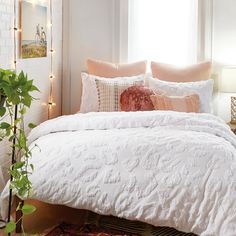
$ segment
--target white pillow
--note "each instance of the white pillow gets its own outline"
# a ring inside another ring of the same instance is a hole
[[[95,112],[102,111],[116,111],[114,110],[109,110],[110,109],[107,105],[108,104],[104,104],[103,109],[101,109],[102,107],[100,103],[99,105],[99,96],[101,99],[101,91],[102,93],[106,91],[106,87],[117,86],[119,87],[119,90],[128,88],[136,84],[143,84],[145,79],[145,75],[134,76],[130,77],[105,78],[92,75],[83,72],[82,74],[81,72],[83,90],[82,88],[82,98],[81,102],[80,111],[82,113]],[[104,97],[108,95],[107,99],[114,101],[113,93],[109,96],[109,92],[103,96],[102,102],[104,102]],[[104,89],[98,91],[98,90],[101,84],[103,88]],[[105,106],[107,110],[103,110]]]
[[[211,110],[212,99],[213,93],[214,81],[212,80],[193,82],[186,82],[182,83],[170,82],[160,80],[152,78],[149,78],[145,81],[147,82],[149,87],[155,91],[155,90],[159,92],[164,92],[165,95],[170,96],[184,96],[194,94],[198,94],[200,99],[200,106],[201,104],[200,112],[205,113],[211,113],[212,108]]]

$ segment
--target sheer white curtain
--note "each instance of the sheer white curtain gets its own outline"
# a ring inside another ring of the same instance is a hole
[[[185,65],[197,62],[198,27],[198,0],[130,0],[129,5],[129,17],[128,48],[128,61],[133,61],[141,59],[155,60],[161,62],[179,65]]]

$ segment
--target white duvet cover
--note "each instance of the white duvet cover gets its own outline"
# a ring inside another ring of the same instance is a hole
[[[152,112],[122,113],[95,113],[66,116],[45,122],[33,130],[29,138],[32,148],[36,143],[40,148],[34,148],[31,162],[35,165],[35,170],[31,178],[34,190],[34,199],[54,204],[61,204],[80,209],[87,209],[100,214],[116,216],[132,220],[142,221],[157,226],[166,226],[173,227],[182,231],[195,233],[199,235],[216,236],[236,236],[236,140],[229,128],[223,121],[210,114],[192,114],[154,111]],[[6,204],[8,188],[2,194],[2,207]],[[5,213],[4,206],[1,213]]]

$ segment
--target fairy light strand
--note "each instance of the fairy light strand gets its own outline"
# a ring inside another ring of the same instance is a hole
[[[13,48],[14,52],[13,51],[14,55],[14,70],[16,73],[17,65],[17,35],[18,29],[16,16],[17,14],[16,10],[17,11],[16,7],[17,8],[16,0],[14,0],[14,26],[13,31],[14,29],[13,45],[14,49]]]
[[[50,55],[50,72],[49,79],[50,83],[49,94],[49,98],[47,106],[48,108],[48,119],[52,118],[51,117],[51,111],[54,106],[56,106],[56,104],[53,100],[53,81],[55,78],[54,74],[53,73],[53,59],[55,51],[53,48],[53,24],[53,9],[52,4],[53,6],[52,0],[49,1],[50,15],[50,26],[49,24],[50,30],[50,37],[51,35],[50,42],[50,47],[49,51]],[[14,20],[13,25],[14,23],[13,32],[13,45],[14,49],[13,56],[13,68],[16,73],[17,67],[17,38],[18,32],[22,32],[21,31],[18,27],[17,22],[17,0],[14,0]]]
[[[13,18],[14,16],[13,25],[14,23],[13,32],[13,58],[14,62],[13,69],[16,73],[17,67],[17,34],[18,30],[17,21],[17,0],[14,0],[13,5]],[[12,201],[13,191],[10,187],[9,194],[8,213],[7,222],[9,223],[11,219],[11,207]],[[12,165],[16,163],[15,150],[15,137],[13,140],[12,152],[11,163]],[[16,121],[17,117],[17,111],[18,109],[16,104],[14,112],[14,118]],[[13,177],[11,173],[10,176],[10,181],[13,181]],[[14,128],[14,134],[16,134],[16,125]],[[10,234],[12,233],[8,233],[8,236],[12,235]]]
[[[49,96],[48,107],[48,119],[52,118],[51,117],[51,113],[52,107],[56,105],[53,101],[53,81],[55,78],[55,76],[53,74],[53,55],[54,51],[53,46],[53,13],[52,4],[52,0],[50,0],[50,26],[50,37],[51,35],[50,44],[50,51],[49,49],[50,55],[50,76],[49,74],[50,86]]]

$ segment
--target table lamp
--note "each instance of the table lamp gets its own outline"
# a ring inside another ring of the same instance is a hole
[[[223,93],[236,93],[236,66],[234,67],[226,67],[222,69],[222,72],[219,85],[219,91]],[[231,124],[236,124],[236,96],[232,96],[231,99]]]

